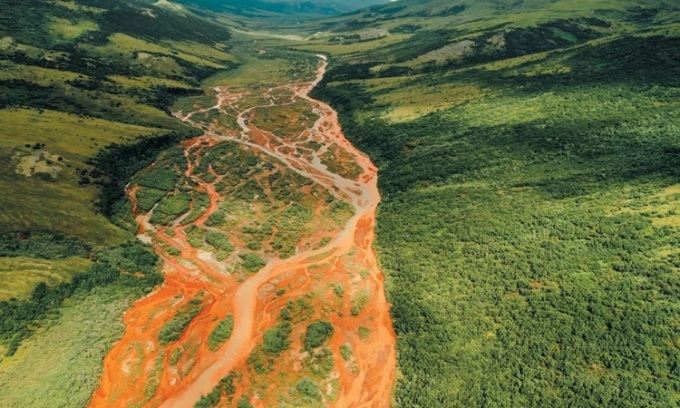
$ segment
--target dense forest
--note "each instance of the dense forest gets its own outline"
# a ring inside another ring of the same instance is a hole
[[[549,41],[555,51],[522,61],[512,57],[546,50],[534,41],[526,51],[470,56],[464,60],[387,70],[374,69],[389,60],[404,61],[435,48],[457,34],[421,33],[407,41],[348,58],[336,58],[316,95],[338,108],[345,133],[380,166],[381,203],[377,229],[378,247],[397,333],[401,377],[395,396],[402,407],[544,407],[590,406],[659,407],[676,406],[680,382],[680,356],[677,315],[680,310],[678,188],[680,157],[678,36],[657,35],[625,36],[573,47]]]

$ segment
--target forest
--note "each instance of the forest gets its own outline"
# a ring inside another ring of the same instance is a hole
[[[659,35],[631,36],[569,48],[519,62],[502,55],[422,67],[419,71],[379,71],[372,68],[385,61],[338,58],[315,94],[338,109],[345,134],[379,165],[382,200],[377,227],[377,248],[386,277],[396,332],[401,377],[395,394],[399,407],[562,407],[573,406],[664,407],[677,405],[680,380],[680,355],[677,314],[680,309],[678,187],[680,173],[679,80],[678,38]],[[454,94],[462,86],[475,89],[471,96]],[[432,95],[423,103],[418,94]],[[409,112],[405,119],[396,112]]]

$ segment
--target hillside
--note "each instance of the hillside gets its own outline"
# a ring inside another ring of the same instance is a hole
[[[92,0],[77,3],[61,2],[27,1],[7,8],[0,33],[0,51],[2,56],[0,113],[13,124],[3,129],[2,139],[8,159],[31,162],[56,155],[62,157],[58,164],[44,164],[43,171],[17,168],[4,176],[3,190],[17,192],[40,191],[40,203],[15,205],[12,199],[2,203],[5,209],[0,224],[8,228],[49,229],[75,235],[97,243],[114,242],[122,236],[103,217],[92,214],[91,202],[98,192],[90,183],[109,183],[99,176],[108,171],[99,167],[93,175],[92,159],[108,145],[176,132],[193,132],[170,116],[167,107],[174,97],[196,92],[200,80],[219,70],[235,66],[235,58],[228,53],[230,35],[227,30],[194,16],[179,14],[173,10],[121,1],[113,8],[108,2]],[[106,196],[100,204],[101,211],[110,214],[113,198]],[[46,146],[22,151],[24,144]],[[70,202],[68,210],[61,207]],[[58,219],[62,224],[52,225]],[[17,196],[9,193],[6,198]]]
[[[156,255],[134,240],[135,228],[123,189],[132,174],[152,161],[157,153],[182,139],[201,133],[171,117],[168,106],[178,97],[201,93],[200,82],[212,73],[237,66],[237,60],[230,52],[231,32],[183,10],[128,1],[3,1],[0,19],[0,153],[4,164],[0,170],[0,207],[0,373],[0,406],[81,406],[87,403],[98,380],[104,353],[122,333],[121,315],[133,300],[145,294],[161,281]]]
[[[395,395],[400,407],[535,406],[676,406],[680,381],[677,316],[680,227],[678,216],[679,123],[680,14],[675,1],[645,1],[587,2],[551,1],[403,2],[307,26],[311,41],[288,46],[332,55],[332,67],[317,94],[341,111],[341,120],[348,137],[379,164],[382,201],[378,219],[377,246],[387,278],[402,376]]]

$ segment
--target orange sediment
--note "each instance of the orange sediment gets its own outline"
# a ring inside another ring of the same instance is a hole
[[[330,320],[335,330],[328,347],[333,353],[333,375],[337,380],[337,392],[323,396],[323,405],[338,407],[388,407],[396,373],[395,336],[384,291],[383,277],[373,250],[376,209],[380,199],[377,184],[377,170],[371,161],[351,144],[343,134],[335,111],[325,103],[313,99],[307,95],[323,76],[327,64],[323,60],[314,82],[298,83],[256,91],[266,96],[288,90],[287,101],[306,101],[319,119],[297,137],[279,138],[272,132],[261,130],[252,123],[255,108],[278,105],[274,96],[271,103],[257,106],[240,106],[245,93],[236,94],[223,87],[217,88],[217,102],[214,107],[189,113],[178,113],[179,118],[204,130],[204,136],[186,142],[184,146],[188,167],[185,175],[210,197],[209,207],[192,224],[202,227],[209,216],[217,210],[224,197],[215,189],[215,182],[206,182],[193,174],[205,152],[218,143],[236,143],[309,180],[352,206],[354,213],[342,225],[328,233],[319,232],[302,238],[295,254],[285,259],[272,255],[263,268],[244,279],[238,279],[224,268],[233,258],[220,263],[190,246],[182,225],[172,224],[173,236],[150,224],[148,214],[136,214],[140,226],[139,235],[150,241],[164,261],[165,282],[158,290],[135,303],[125,316],[126,332],[105,358],[103,375],[89,405],[93,407],[190,407],[207,394],[228,374],[238,371],[244,375],[236,393],[244,395],[259,377],[248,369],[246,361],[262,338],[264,331],[275,325],[279,311],[287,302],[307,293],[313,293],[314,318]],[[176,341],[166,345],[159,345],[158,334],[176,312],[198,297],[202,308]],[[214,352],[207,347],[207,339],[214,327],[230,313],[235,317],[231,337]],[[332,172],[319,158],[333,145],[344,153],[336,165],[340,168],[358,167],[363,171],[354,179]],[[216,123],[201,123],[194,118],[210,109],[217,109],[224,114],[236,115],[240,129],[224,129]],[[352,297],[348,296],[331,302],[325,294],[332,283],[348,288],[351,296],[361,292],[371,299],[359,310],[353,310]],[[286,391],[274,385],[259,389],[251,401],[255,406],[275,406],[275,395]],[[275,370],[297,372],[298,352],[283,354]],[[338,351],[345,344],[354,352],[351,361],[346,361]],[[304,150],[300,147],[311,140],[321,146],[317,151]],[[311,249],[301,244],[317,242],[324,236],[330,241]],[[176,248],[181,255],[171,257],[162,249],[168,246]],[[133,186],[127,191],[135,207],[137,189]],[[287,287],[284,294],[274,296],[272,288]],[[360,327],[370,331],[370,336],[360,336]],[[171,363],[174,353],[183,355]],[[300,190],[308,194],[312,188],[306,187]],[[326,204],[319,202],[317,214]],[[293,339],[293,350],[300,343]]]

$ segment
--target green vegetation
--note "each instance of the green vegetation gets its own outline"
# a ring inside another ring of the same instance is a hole
[[[227,236],[223,234],[218,232],[208,231],[205,235],[205,239],[208,244],[211,245],[217,249],[230,253],[234,250],[234,247],[230,244]],[[248,266],[252,266],[255,261],[251,261]],[[244,260],[244,267],[245,265],[245,257]]]
[[[201,91],[196,87],[201,79],[218,70],[234,66],[233,57],[222,50],[230,36],[228,30],[193,15],[180,15],[166,9],[148,4],[143,5],[127,2],[115,5],[102,1],[87,0],[87,5],[64,2],[46,2],[30,0],[13,5],[0,30],[0,61],[3,67],[0,77],[0,116],[5,124],[0,132],[3,156],[11,164],[0,172],[0,185],[8,198],[22,196],[22,200],[1,200],[4,210],[0,223],[12,229],[57,231],[99,244],[118,244],[126,239],[124,233],[112,225],[104,216],[114,219],[119,210],[127,213],[123,191],[132,174],[149,164],[158,153],[181,139],[198,133],[168,115],[168,106],[178,97]]]
[[[215,241],[212,247],[219,248],[218,259],[224,259],[232,250],[231,246],[226,246],[232,234],[239,234],[239,240],[245,243],[245,251],[240,252],[243,267],[241,272],[252,273],[266,265],[266,259],[275,256],[286,258],[294,255],[302,238],[320,227],[329,231],[349,217],[346,206],[324,210],[322,220],[312,217],[316,199],[321,199],[330,204],[335,201],[327,190],[319,186],[311,186],[311,180],[283,167],[276,159],[234,143],[222,143],[211,146],[204,145],[201,159],[192,172],[194,176],[200,177],[211,169],[221,176],[214,187],[224,199],[219,202],[220,208],[207,218],[205,224],[214,233],[216,229],[229,230],[229,238],[225,237]],[[192,188],[191,183],[182,179],[177,187],[181,190]],[[191,246],[200,247],[199,242],[204,238],[190,235]],[[219,239],[219,234],[213,234],[211,238]],[[220,249],[221,242],[225,242],[224,249]],[[304,193],[306,187],[311,190]]]
[[[90,265],[90,260],[75,257],[53,260],[48,260],[37,258],[21,257],[4,258],[0,258],[0,300],[8,300],[12,298],[24,298],[29,297],[34,287],[39,283],[43,282],[51,286],[70,281],[73,276],[87,269]]]
[[[181,192],[168,196],[160,201],[154,210],[150,219],[150,223],[168,225],[170,224],[181,215],[189,211],[190,207],[191,197],[186,193]]]
[[[173,350],[172,354],[170,355],[169,364],[172,366],[176,366],[179,361],[182,355],[183,350],[181,347]]]
[[[323,395],[317,384],[313,381],[307,378],[301,379],[296,386],[296,390],[302,395],[304,399],[308,399],[314,401],[319,401],[323,399]]]
[[[310,350],[321,346],[327,343],[334,333],[333,325],[328,321],[314,321],[308,325],[305,335],[304,340],[305,349]]]
[[[331,54],[331,69],[315,94],[338,108],[346,134],[380,166],[381,203],[376,241],[397,331],[401,374],[395,399],[403,407],[505,406],[511,407],[568,406],[666,407],[678,405],[680,380],[677,314],[680,310],[678,184],[680,166],[678,12],[672,1],[603,0],[597,3],[579,0],[482,1],[402,1],[323,21],[296,24],[294,29],[315,34],[306,42],[256,37],[260,46],[276,45]],[[75,2],[27,0],[4,7],[0,36],[0,156],[7,165],[1,170],[0,297],[0,343],[7,356],[0,363],[1,406],[85,406],[99,377],[101,357],[122,331],[121,311],[163,279],[156,271],[157,258],[139,244],[124,244],[136,228],[124,189],[132,179],[140,211],[154,210],[154,222],[168,224],[186,213],[186,220],[198,219],[207,205],[205,195],[187,193],[186,158],[170,146],[198,133],[168,115],[168,106],[187,108],[210,98],[175,99],[202,92],[198,86],[224,84],[224,70],[236,67],[229,48],[230,32],[207,12],[177,12],[155,4],[90,0]],[[254,153],[222,144],[196,170],[205,181],[215,179],[206,173],[208,162],[222,176],[217,191],[232,193],[236,202],[252,203],[269,187],[279,204],[266,203],[270,218],[242,226],[249,253],[240,254],[243,268],[251,273],[265,266],[264,256],[290,256],[313,217],[297,193],[305,181],[277,171],[256,182],[252,176],[268,169]],[[294,77],[315,58],[290,59],[290,51],[267,50],[265,55],[244,57],[231,85],[241,87]],[[273,366],[275,357],[291,346],[292,325],[312,317],[313,311],[303,298],[289,303],[247,362],[260,374]],[[196,227],[186,229],[192,247],[220,249],[219,258],[233,251],[226,236]],[[163,329],[159,339],[164,345],[179,338],[198,311],[198,304],[189,304]],[[321,347],[332,334],[333,327],[313,321],[304,338],[306,348]],[[231,376],[196,406],[214,406],[236,397]],[[324,399],[318,383],[304,378],[289,388],[313,402]],[[311,120],[283,108],[260,124],[276,131],[278,121]],[[230,335],[228,317],[211,333],[213,348]],[[353,209],[337,201],[330,208],[330,217],[341,222]],[[338,165],[331,151],[322,162],[352,178],[357,170]],[[358,292],[352,299],[352,314],[359,315],[369,299]],[[209,227],[227,225],[226,208],[208,218]],[[246,394],[236,402],[240,408],[252,406]],[[343,344],[340,356],[351,361],[352,351]],[[368,339],[371,331],[362,325],[358,337]]]
[[[173,191],[180,177],[174,170],[174,169],[167,166],[163,166],[159,167],[155,167],[146,170],[134,179],[141,186],[166,192]]]
[[[159,201],[165,197],[166,193],[165,191],[158,190],[150,188],[144,188],[136,192],[137,208],[142,211],[147,212],[151,210]]]
[[[281,105],[274,107],[263,107],[254,110],[255,116],[253,124],[260,129],[266,131],[271,132],[280,138],[289,138],[298,136],[307,129],[313,126],[314,122],[318,119],[318,115],[314,114],[313,110],[307,101],[301,101],[299,100],[291,104]]]
[[[265,331],[264,336],[263,351],[268,354],[278,356],[283,351],[289,348],[290,344],[289,336],[292,331],[292,327],[291,323],[287,321],[282,321],[272,328]]]
[[[326,347],[315,349],[309,349],[309,354],[303,361],[303,367],[317,379],[328,379],[332,372],[335,366],[335,358],[331,349]]]
[[[80,118],[74,114],[33,109],[14,108],[0,110],[0,120],[5,124],[0,130],[0,156],[7,165],[0,169],[0,187],[4,191],[0,202],[3,207],[0,222],[6,229],[25,231],[50,231],[72,236],[101,245],[113,245],[124,241],[124,234],[103,216],[96,213],[92,203],[97,199],[98,189],[91,174],[92,166],[86,163],[98,153],[95,143],[103,145],[134,137],[153,135],[155,131],[146,127],[121,124],[94,118]],[[59,136],[71,133],[69,138]]]
[[[272,371],[277,357],[284,351],[289,349],[291,343],[290,336],[293,326],[289,318],[286,317],[289,309],[287,308],[281,310],[280,320],[275,326],[265,331],[263,338],[263,343],[257,346],[247,359],[247,365],[251,368],[258,374],[263,374]]]
[[[371,331],[370,333],[370,329],[364,326],[360,326],[357,332],[359,336],[362,340],[365,340],[369,338]]]
[[[385,44],[372,43],[370,54],[357,47],[353,60],[337,58],[317,94],[338,108],[345,133],[379,165],[382,200],[377,227],[377,243],[397,333],[401,379],[395,396],[400,407],[508,406],[671,406],[677,404],[678,354],[675,316],[680,309],[677,246],[680,241],[680,224],[674,210],[678,199],[679,82],[680,64],[672,56],[678,46],[678,18],[663,1],[641,8],[630,2],[605,2],[592,11],[592,2],[567,1],[514,3],[501,10],[501,2],[483,1],[472,3],[443,19],[444,1],[409,6],[392,15],[401,18],[380,21],[386,25],[414,24],[416,13],[422,12],[415,35]],[[553,20],[551,10],[565,11],[570,20]],[[455,55],[464,40],[472,41],[465,53]],[[317,50],[341,50],[319,43]],[[360,338],[371,335],[360,328]],[[483,9],[498,11],[484,16]]]
[[[237,408],[254,408],[254,406],[250,403],[250,399],[247,395],[243,395],[239,400],[237,404]]]
[[[230,374],[223,378],[218,384],[208,395],[202,396],[200,400],[194,405],[194,408],[207,408],[218,407],[220,402],[224,399],[228,402],[232,401],[236,389],[234,383],[236,377],[232,372]]]
[[[224,220],[225,216],[225,212],[222,210],[216,210],[216,211],[209,215],[207,219],[206,220],[205,225],[209,227],[215,227],[220,225]]]
[[[287,302],[286,308],[282,309],[280,313],[280,317],[284,320],[291,321],[294,323],[298,323],[308,319],[313,315],[314,311],[313,307],[307,300],[300,296],[295,302],[291,301]]]
[[[353,316],[358,316],[363,309],[364,309],[367,304],[369,300],[369,296],[367,292],[362,291],[356,295],[352,300],[352,306],[350,311]]]
[[[313,310],[311,304],[301,297],[294,302],[288,301],[285,308],[281,309],[279,316],[279,322],[273,327],[264,332],[263,343],[257,346],[247,360],[248,366],[258,374],[264,374],[273,370],[276,362],[276,358],[284,351],[290,348],[291,341],[290,336],[293,329],[293,324],[301,322],[311,317]],[[317,330],[316,324],[312,331],[312,342],[321,342],[325,341],[324,329]],[[326,326],[322,322],[321,326]]]
[[[136,291],[130,291],[126,283],[114,283],[89,292],[78,291],[66,302],[59,307],[59,316],[50,320],[48,324],[43,324],[44,330],[22,343],[15,355],[10,358],[0,358],[0,405],[4,407],[24,407],[51,408],[56,406],[75,407],[86,406],[98,384],[102,373],[102,361],[108,350],[123,334],[125,327],[122,316],[140,294]]]
[[[353,356],[353,353],[350,346],[347,344],[342,344],[340,347],[340,353],[342,357],[345,361],[349,361]]]
[[[183,218],[183,222],[188,222],[188,218],[198,218],[206,206],[206,199],[201,193],[190,194],[177,187],[183,181],[180,174],[186,171],[187,165],[182,148],[175,147],[165,151],[156,157],[153,166],[136,173],[132,179],[137,188],[135,194],[138,209],[145,212],[154,210],[149,222],[156,224],[169,225],[186,213],[193,210]],[[178,139],[169,139],[168,141],[176,141]],[[111,211],[116,211],[114,206]]]
[[[193,14],[182,15],[162,7],[130,1],[112,3],[99,0],[86,0],[75,2],[30,0],[5,6],[0,31],[0,156],[7,165],[0,169],[1,208],[0,223],[0,350],[9,356],[0,362],[1,406],[84,406],[88,401],[101,373],[99,366],[108,347],[122,334],[121,314],[134,298],[142,296],[163,280],[156,269],[157,257],[137,242],[128,244],[137,228],[124,189],[135,173],[150,165],[161,153],[181,140],[201,133],[170,116],[168,107],[179,97],[200,93],[199,82],[216,71],[235,66],[234,59],[226,50],[230,31]],[[139,208],[148,211],[176,187],[160,177],[157,184],[138,191]]]
[[[195,248],[202,248],[204,245],[204,240],[205,230],[193,224],[191,224],[184,230],[187,235],[189,244]]]
[[[6,349],[5,356],[12,356],[24,340],[32,336],[39,327],[59,318],[60,307],[65,300],[73,296],[84,296],[100,287],[114,285],[119,288],[127,290],[127,294],[143,295],[163,280],[156,268],[158,257],[139,243],[129,243],[119,247],[98,250],[93,257],[93,261],[87,269],[72,276],[70,282],[62,282],[55,286],[48,286],[44,281],[37,284],[27,299],[10,299],[6,301],[0,301],[0,342]],[[140,273],[135,275],[120,272],[133,272]]]
[[[263,268],[267,264],[261,257],[256,254],[252,253],[242,253],[238,255],[242,260],[242,265],[245,270],[252,273],[257,271]]]
[[[298,19],[306,19],[335,14],[346,13],[360,8],[383,3],[381,0],[369,0],[365,1],[349,0],[322,0],[311,3],[300,1],[283,2],[274,0],[246,0],[238,1],[204,0],[179,0],[179,4],[195,5],[205,9],[232,13],[242,18],[249,17],[255,17],[269,21],[276,21],[289,22],[291,15]]]
[[[298,52],[293,53],[287,50],[270,48],[265,55],[252,55],[252,53],[244,53],[240,55],[239,66],[228,72],[220,72],[209,78],[203,83],[207,86],[223,85],[226,81],[233,86],[240,87],[275,85],[279,85],[293,79],[299,79],[300,73],[311,73],[310,66],[316,66],[318,59],[310,54],[305,55]]]
[[[217,351],[222,344],[231,336],[234,324],[234,318],[232,314],[228,314],[222,321],[220,321],[208,338],[208,346],[211,351]]]
[[[92,255],[93,260],[101,263],[105,263],[122,271],[128,274],[157,272],[155,268],[158,266],[159,260],[158,256],[149,248],[136,241],[131,241],[115,247],[101,248],[95,250]]]
[[[61,259],[71,257],[76,257],[87,258],[92,248],[91,245],[79,239],[62,234],[42,231],[6,231],[0,230],[0,257],[8,257],[27,256],[45,259]]]
[[[136,226],[130,215],[132,211],[125,196],[125,187],[131,180],[146,188],[140,189],[137,193],[139,200],[138,205],[141,210],[148,211],[162,198],[161,191],[167,193],[173,191],[178,178],[173,172],[174,168],[185,169],[186,163],[181,156],[181,149],[176,148],[164,151],[182,139],[196,134],[194,130],[174,132],[158,137],[145,139],[133,145],[111,145],[99,153],[94,161],[98,172],[107,176],[104,181],[100,182],[102,189],[98,204],[101,211],[105,214],[115,223],[132,232],[136,231]],[[154,160],[163,161],[163,164],[149,169]]]
[[[162,346],[166,346],[178,340],[194,318],[200,313],[202,301],[200,298],[193,298],[183,308],[176,313],[174,317],[163,326],[158,335],[159,344]]]
[[[333,290],[336,295],[341,298],[344,297],[344,286],[340,284],[333,284]]]
[[[190,213],[185,217],[183,217],[182,222],[184,224],[192,223],[201,217],[205,213],[207,209],[210,204],[210,199],[208,193],[201,191],[192,193],[192,208]]]
[[[176,248],[177,247],[169,246],[166,249],[167,253],[172,256],[177,256],[181,255],[181,250]]]

